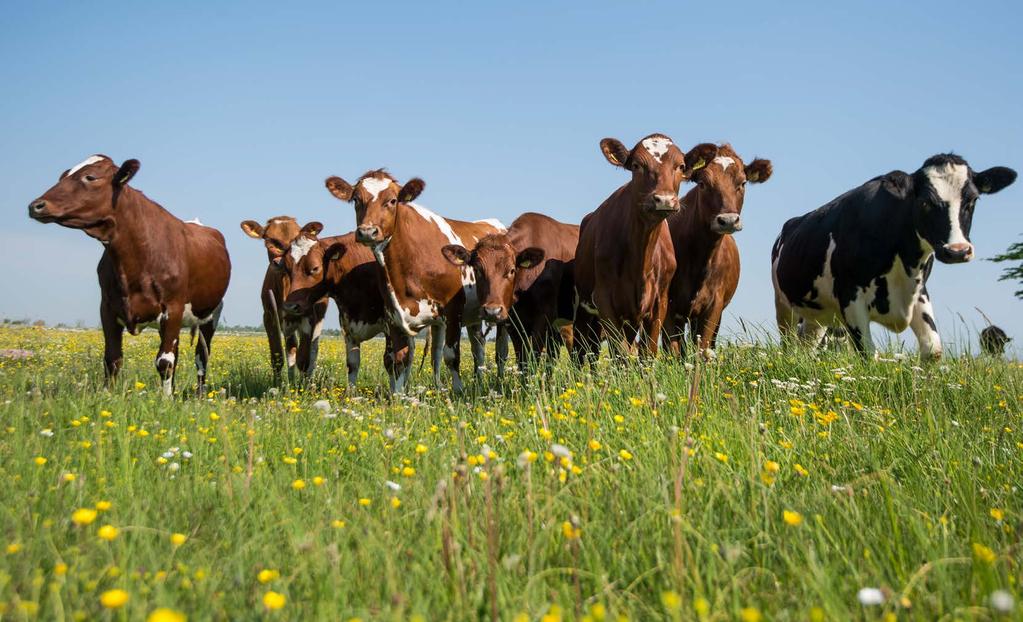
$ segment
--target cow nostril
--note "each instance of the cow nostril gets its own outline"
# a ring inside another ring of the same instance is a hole
[[[40,200],[33,203],[30,207],[36,213],[40,212],[44,210],[46,206],[46,200]]]

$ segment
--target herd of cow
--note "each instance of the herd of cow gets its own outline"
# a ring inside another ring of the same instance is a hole
[[[338,305],[346,346],[349,384],[357,381],[361,343],[382,333],[387,340],[384,362],[393,391],[403,391],[411,369],[415,335],[429,327],[434,382],[439,383],[442,360],[451,372],[454,390],[460,390],[460,344],[463,327],[468,333],[476,376],[484,371],[484,322],[496,328],[496,369],[503,375],[510,338],[520,367],[558,355],[563,344],[578,364],[594,360],[606,335],[617,352],[637,347],[642,355],[655,355],[661,342],[679,356],[688,337],[706,356],[712,356],[721,316],[737,288],[740,266],[733,234],[740,230],[746,184],[764,182],[773,174],[770,160],[743,161],[730,145],[700,144],[685,152],[664,134],[651,134],[629,149],[615,138],[599,143],[606,160],[632,175],[577,227],[534,212],[521,215],[507,229],[494,219],[466,222],[445,218],[414,203],[426,185],[418,177],[401,184],[383,169],[367,172],[353,184],[334,176],[326,180],[327,190],[356,209],[357,231],[321,238],[321,223],[300,224],[288,216],[240,223],[246,235],[264,241],[269,263],[260,292],[273,372],[312,373],[329,298]],[[960,156],[944,154],[931,157],[914,173],[894,171],[871,180],[811,212],[787,221],[773,248],[771,270],[781,335],[818,343],[828,326],[843,326],[859,352],[872,354],[871,321],[896,331],[912,328],[924,358],[940,357],[941,345],[926,284],[935,257],[944,264],[969,261],[975,253],[968,237],[977,196],[995,192],[1013,183],[1017,172],[1001,166],[975,172]],[[199,392],[203,392],[210,348],[232,270],[223,234],[196,221],[183,222],[128,184],[140,167],[134,158],[118,165],[107,156],[93,155],[62,174],[57,184],[28,206],[30,218],[85,231],[106,247],[98,266],[106,377],[113,378],[122,365],[122,334],[157,325],[162,339],[155,363],[166,393],[172,393],[181,328],[192,327]],[[696,182],[684,197],[678,197],[683,181]]]

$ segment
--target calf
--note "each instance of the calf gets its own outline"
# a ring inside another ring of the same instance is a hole
[[[631,171],[632,179],[619,188],[593,212],[583,219],[576,253],[575,276],[578,300],[575,316],[575,356],[578,363],[596,356],[605,325],[623,340],[626,350],[641,336],[640,353],[655,355],[668,303],[668,288],[677,265],[666,218],[679,211],[678,191],[682,181],[717,155],[717,148],[708,144],[685,155],[665,134],[653,134],[643,139],[630,151],[617,139],[607,138],[601,141],[601,151],[611,164]]]
[[[139,160],[129,159],[119,166],[105,155],[94,155],[63,173],[56,184],[28,206],[29,216],[35,220],[81,230],[102,243],[105,248],[97,269],[101,291],[100,315],[104,337],[104,368],[108,382],[114,378],[123,364],[123,330],[137,335],[145,326],[158,325],[161,341],[156,361],[165,394],[172,394],[177,359],[180,330],[183,326],[198,328],[200,338],[195,347],[195,362],[198,378],[198,394],[204,394],[209,352],[230,277],[231,266],[223,235],[218,231],[194,222],[184,223],[128,184],[140,167]]]
[[[260,292],[260,297],[263,309],[263,321],[269,344],[271,363],[275,379],[279,381],[286,350],[289,381],[294,381],[295,367],[304,375],[311,375],[315,368],[322,325],[328,304],[326,297],[316,300],[305,309],[307,313],[299,315],[285,313],[283,305],[292,289],[292,277],[283,265],[288,252],[301,252],[303,245],[293,248],[292,244],[299,235],[300,229],[295,219],[289,216],[281,216],[270,219],[264,226],[251,219],[241,222],[241,229],[250,237],[263,240],[268,255],[268,265]]]
[[[399,376],[394,374],[396,356],[411,359],[414,345],[414,339],[402,332],[392,330],[387,320],[385,299],[382,292],[383,272],[370,250],[355,241],[354,233],[320,239],[316,237],[322,228],[321,223],[313,222],[304,226],[292,245],[291,251],[284,256],[284,268],[291,282],[291,291],[282,305],[289,315],[303,317],[326,296],[332,298],[338,306],[341,325],[345,336],[348,383],[351,388],[356,384],[361,360],[360,347],[363,342],[383,332],[387,340],[384,363],[390,377],[392,391],[403,391],[411,365],[407,364],[398,365],[404,373]]]
[[[923,359],[940,357],[943,351],[926,285],[935,257],[941,263],[964,263],[974,257],[974,248],[968,237],[978,195],[995,193],[1014,182],[1017,172],[1004,167],[995,167],[975,173],[963,158],[948,153],[927,158],[922,167],[910,175],[898,170],[873,179],[812,212],[786,222],[772,250],[772,276],[775,292],[777,319],[783,338],[797,331],[816,345],[826,326],[845,325],[856,348],[866,356],[874,352],[869,323],[874,321],[897,333],[912,327]]]
[[[490,234],[481,239],[471,251],[460,245],[448,245],[442,249],[446,258],[457,267],[469,266],[474,270],[482,314],[488,321],[512,324],[511,339],[520,368],[524,368],[529,359],[538,360],[544,351],[552,358],[557,356],[558,349],[563,340],[560,330],[571,323],[573,312],[571,300],[574,290],[572,270],[579,233],[579,226],[562,223],[542,214],[526,213],[517,218],[505,233]]]
[[[459,372],[461,327],[465,326],[469,334],[477,378],[483,374],[484,340],[474,272],[466,266],[452,266],[440,251],[445,245],[475,243],[486,235],[505,231],[504,227],[495,220],[468,222],[446,219],[412,202],[423,190],[425,183],[417,177],[400,186],[386,171],[376,170],[365,173],[354,185],[338,177],[327,178],[326,187],[336,198],[354,204],[358,226],[355,236],[359,243],[369,246],[383,271],[391,321],[408,335],[413,336],[427,326],[431,327],[432,357],[435,383],[439,383],[441,355],[452,374],[452,385],[457,392],[463,390]],[[506,345],[498,348],[498,367],[503,368]],[[506,343],[506,335],[499,335],[499,341]]]
[[[740,263],[738,249],[732,234],[742,229],[741,215],[747,182],[762,183],[772,175],[772,166],[770,160],[756,159],[746,166],[729,144],[717,146],[717,156],[691,176],[696,185],[682,198],[682,209],[667,219],[677,265],[669,290],[669,306],[665,322],[665,334],[672,350],[680,355],[684,348],[684,330],[688,323],[690,338],[706,356],[712,356],[723,311],[736,291],[740,274]],[[705,151],[714,145],[698,145],[692,151]]]

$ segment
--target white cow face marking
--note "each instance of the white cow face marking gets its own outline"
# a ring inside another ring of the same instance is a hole
[[[733,158],[726,156],[718,156],[714,158],[713,162],[721,166],[723,171],[727,171],[729,166],[735,163],[735,161]]]
[[[293,260],[296,264],[316,245],[316,241],[301,235],[293,241],[290,248],[290,253]]]
[[[360,181],[360,185],[371,195],[371,200],[374,201],[378,198],[379,194],[388,188],[393,183],[392,180],[386,178],[368,177]]]
[[[973,248],[968,238],[973,208],[977,195],[969,185],[969,169],[965,164],[949,163],[942,163],[926,167],[923,172],[929,187],[919,194],[925,204],[920,220],[920,234],[934,248],[937,258],[944,262],[954,262],[967,261],[973,257]]]
[[[67,176],[70,177],[83,168],[96,163],[106,160],[104,156],[97,155],[93,155],[73,167],[68,171]]]
[[[671,140],[665,137],[656,136],[644,139],[641,144],[646,150],[658,163],[662,163],[662,158],[673,144]]]

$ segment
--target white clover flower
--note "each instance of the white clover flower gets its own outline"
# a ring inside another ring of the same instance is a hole
[[[49,438],[54,436],[54,433],[51,429],[47,428],[40,431],[40,435]]]
[[[885,600],[885,596],[881,590],[877,588],[867,587],[863,587],[857,593],[857,600],[864,606],[875,606],[883,604]]]
[[[401,486],[398,483],[388,480],[384,484],[391,490],[396,492],[401,490]]]
[[[177,462],[172,462],[167,465],[168,470],[172,472],[177,472],[180,468],[180,464]]]
[[[1011,613],[1015,607],[1015,602],[1012,594],[1005,590],[1000,589],[991,593],[989,597],[989,603],[992,609],[999,613],[1006,614]]]
[[[184,459],[189,459],[193,456],[192,452],[188,451],[181,452]]]

